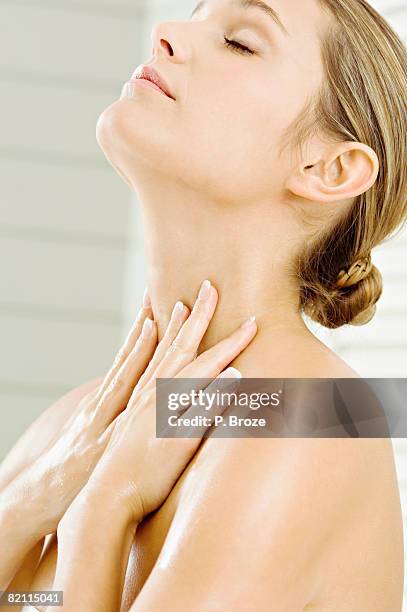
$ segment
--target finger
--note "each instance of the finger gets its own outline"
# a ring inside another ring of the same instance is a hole
[[[164,335],[159,343],[153,356],[145,371],[138,382],[136,392],[140,393],[149,380],[153,377],[155,372],[178,333],[190,313],[189,309],[179,300],[174,306],[170,320]]]
[[[120,415],[110,423],[108,427],[104,430],[99,439],[102,449],[106,450],[108,446],[112,433],[121,415]]]
[[[227,366],[245,349],[255,336],[257,332],[257,325],[254,317],[251,317],[227,337],[200,355],[192,362],[183,368],[174,378],[211,378],[215,377]]]
[[[94,418],[101,421],[104,426],[108,425],[127,405],[135,387],[155,349],[157,341],[157,326],[155,322],[148,318],[145,319],[142,331],[129,355],[116,373],[111,382],[97,403],[94,414]]]
[[[205,280],[201,287],[198,297],[191,313],[167,351],[161,362],[155,372],[155,377],[174,377],[180,370],[194,359],[202,339],[207,329],[216,307],[218,296],[216,289],[211,285],[210,281]]]
[[[224,385],[229,383],[231,378],[241,378],[241,374],[235,367],[229,367],[218,375],[214,380],[202,377],[195,379],[177,377],[169,380],[160,379],[158,387],[160,391],[160,398],[157,398],[156,407],[160,408],[158,401],[162,402],[162,407],[167,414],[168,409],[176,417],[183,415],[187,412],[195,414],[194,410],[209,409],[211,403],[207,404],[207,391],[213,392],[213,386],[217,381]],[[171,393],[171,404],[168,402]],[[228,379],[224,382],[223,383],[223,379]]]
[[[104,450],[108,450],[110,439],[114,430],[117,424],[118,427],[123,417],[124,419],[125,411],[122,411],[103,431],[99,439],[101,445]]]
[[[182,414],[178,415],[180,419],[179,424],[170,426],[169,424],[160,434],[160,437],[175,438],[179,441],[184,438],[184,443],[179,445],[175,443],[171,456],[179,453],[183,454],[182,460],[189,460],[196,451],[203,437],[210,430],[219,428],[215,423],[215,416],[221,416],[231,404],[219,401],[214,401],[211,406],[211,409],[209,413],[205,410],[205,406],[201,405],[191,404]],[[231,367],[223,372],[205,388],[205,395],[209,396],[217,391],[227,394],[235,392],[238,388],[242,375],[237,369]],[[200,417],[206,416],[206,419],[201,418],[198,423],[190,420],[197,416]]]
[[[238,390],[242,376],[241,372],[233,367],[229,367],[217,376],[205,389],[204,397],[206,397],[207,405],[191,405],[182,415],[182,419],[194,419],[194,417],[205,416],[209,418],[206,420],[200,419],[197,424],[192,425],[185,434],[185,437],[202,438],[212,427],[217,430],[220,426],[215,424],[215,417],[223,415],[233,402],[233,398],[232,394]]]
[[[97,393],[96,399],[99,400],[111,383],[120,368],[125,361],[135,345],[137,340],[140,336],[144,321],[148,318],[153,318],[150,298],[146,289],[144,293],[143,302],[142,306],[139,311],[137,317],[124,342],[117,354],[111,368],[105,377]]]

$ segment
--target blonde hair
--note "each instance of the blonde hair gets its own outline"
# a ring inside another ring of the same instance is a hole
[[[371,250],[387,240],[407,219],[407,52],[402,42],[384,19],[364,0],[318,0],[331,15],[330,26],[322,42],[322,55],[325,71],[325,78],[312,113],[306,112],[295,125],[296,134],[303,138],[312,131],[321,130],[339,141],[356,141],[369,145],[378,155],[380,166],[378,179],[369,191],[355,199],[351,206],[334,226],[319,232],[303,250],[296,261],[295,274],[300,283],[300,309],[314,320],[328,328],[337,328],[345,324],[362,325],[373,319],[383,288],[381,272],[371,262]]]

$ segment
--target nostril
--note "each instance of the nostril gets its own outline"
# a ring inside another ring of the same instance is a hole
[[[163,39],[161,39],[160,42],[161,46],[165,48],[165,49],[169,54],[171,56],[175,55],[174,54],[173,50],[170,44],[167,40]]]

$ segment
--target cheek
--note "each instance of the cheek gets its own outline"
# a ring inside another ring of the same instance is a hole
[[[242,76],[238,79],[226,75],[216,83],[212,78],[210,87],[194,87],[194,95],[189,97],[187,106],[181,112],[180,140],[188,149],[190,162],[189,167],[203,173],[202,180],[222,188],[226,185],[235,186],[237,192],[241,194],[246,191],[253,194],[253,189],[269,189],[275,179],[276,155],[287,116],[286,105],[272,89],[271,84],[260,83],[256,75]]]

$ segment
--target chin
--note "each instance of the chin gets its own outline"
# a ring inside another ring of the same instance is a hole
[[[113,166],[124,171],[126,175],[137,174],[137,170],[147,166],[157,165],[159,163],[161,169],[163,161],[169,154],[164,137],[165,131],[164,127],[159,126],[151,121],[146,120],[144,110],[130,99],[121,99],[116,101],[103,111],[98,119],[96,127],[96,138],[99,145],[106,157]]]
[[[137,140],[136,127],[141,123],[134,108],[134,104],[127,100],[118,100],[105,109],[99,117],[97,122],[96,131],[96,138],[99,145],[108,158],[117,153],[121,153],[126,152],[128,155],[135,152],[135,140]]]

